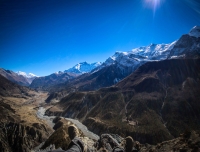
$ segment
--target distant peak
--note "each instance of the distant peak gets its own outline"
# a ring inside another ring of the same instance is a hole
[[[119,54],[123,52],[121,51],[116,51],[115,54]]]
[[[158,44],[152,43],[151,42],[150,46],[154,46]]]
[[[151,43],[149,46],[150,47],[155,47],[160,44]]]
[[[69,72],[73,73],[80,74],[86,73],[91,71],[95,68],[101,65],[103,63],[99,62],[89,63],[85,61],[86,62],[81,62],[77,64],[73,67],[69,69],[64,71],[65,72]]]
[[[198,25],[194,26],[191,30],[197,30],[198,29],[199,31],[200,27],[200,26],[196,26]]]
[[[85,61],[83,62],[77,63],[80,64],[90,64]]]
[[[21,75],[27,78],[29,78],[38,77],[38,76],[32,73],[26,74],[26,72],[19,71],[15,72],[19,75]]]
[[[195,26],[190,30],[189,35],[197,38],[200,37],[200,26]]]
[[[63,74],[63,72],[61,71],[57,71],[59,72],[55,72],[55,74]]]

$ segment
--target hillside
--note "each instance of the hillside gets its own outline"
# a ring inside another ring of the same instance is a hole
[[[78,119],[84,123],[91,130],[95,133],[100,134],[107,132],[110,133],[117,133],[123,136],[131,135],[134,139],[139,141],[142,143],[149,143],[153,144],[177,137],[186,129],[198,130],[200,126],[199,122],[200,118],[199,110],[200,106],[198,102],[200,98],[200,84],[199,79],[200,67],[199,69],[200,60],[188,60],[176,59],[170,60],[151,62],[144,64],[129,76],[114,86],[107,88],[103,88],[97,91],[83,92],[75,92],[68,95],[53,107],[45,112],[50,115],[61,115],[65,117],[69,117]]]
[[[52,133],[52,129],[44,122],[40,120],[36,117],[36,108],[41,101],[47,97],[47,93],[36,92],[26,87],[18,85],[10,81],[4,77],[0,75],[0,152],[9,152],[13,151],[18,152],[25,152],[29,151],[36,146],[48,138],[48,136]]]
[[[2,68],[0,68],[0,75],[17,84],[24,86],[28,86],[29,84],[28,80],[23,76],[22,75],[18,75],[18,74],[10,70],[6,70]]]
[[[54,73],[48,76],[40,77],[34,79],[31,84],[30,87],[33,88],[41,90],[49,90],[49,88],[55,85],[69,81],[74,78],[78,76],[77,74],[71,73]]]

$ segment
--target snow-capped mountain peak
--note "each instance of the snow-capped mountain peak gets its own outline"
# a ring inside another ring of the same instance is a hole
[[[194,26],[187,35],[184,35],[180,37],[180,39],[168,44],[157,44],[151,43],[150,45],[141,47],[135,48],[128,52],[115,52],[115,54],[107,59],[102,65],[102,67],[104,66],[108,66],[115,63],[120,67],[129,67],[134,68],[132,67],[137,67],[142,64],[149,61],[153,61],[157,60],[158,61],[173,58],[183,57],[184,55],[189,53],[191,55],[197,53],[199,54],[199,50],[200,46],[199,44],[199,40],[196,40],[196,38],[200,38],[200,26]]]
[[[32,73],[25,74],[27,73],[20,71],[15,72],[19,75],[21,75],[27,78],[31,78],[38,77],[38,76]]]
[[[195,26],[190,30],[189,35],[197,38],[200,37],[200,26]]]
[[[28,73],[27,76],[28,77],[30,78],[34,77],[38,77],[38,76],[32,73]]]
[[[107,59],[104,63],[103,66],[111,65],[112,64],[117,63],[124,66],[128,66],[128,67],[133,65],[140,64],[141,61],[144,62],[151,60],[162,60],[166,59],[170,51],[174,46],[176,43],[176,41],[173,42],[169,44],[153,44],[153,43],[147,46],[140,47],[130,50],[132,51],[125,52],[121,52],[119,51],[115,52],[115,54]]]
[[[21,71],[19,71],[15,72],[19,75],[26,76],[27,74],[26,73]]]
[[[86,62],[82,62],[75,65],[75,66],[69,69],[64,71],[65,72],[69,72],[73,73],[80,74],[86,73],[91,71],[95,68],[101,65],[101,62],[99,62],[91,63],[91,64]]]
[[[31,84],[33,80],[37,77],[40,77],[32,73],[30,73],[26,74],[26,72],[18,71],[17,70],[16,74],[20,75],[27,79],[27,80],[29,83],[30,84]]]
[[[57,72],[54,73],[56,74],[63,74],[65,72],[59,71]]]

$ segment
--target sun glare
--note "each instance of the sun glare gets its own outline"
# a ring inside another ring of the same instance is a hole
[[[151,8],[155,13],[156,10],[159,6],[161,2],[161,0],[144,0],[145,2],[145,6],[149,8]]]

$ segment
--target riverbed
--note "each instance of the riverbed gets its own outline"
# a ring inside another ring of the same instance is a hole
[[[75,119],[68,118],[64,118],[67,120],[70,121],[74,124],[82,131],[85,136],[95,140],[98,140],[99,138],[99,136],[88,130],[86,126],[84,125],[79,121]],[[36,114],[38,118],[39,118],[47,122],[48,126],[49,125],[52,129],[54,125],[53,120],[56,117],[54,116],[47,116],[45,115],[45,111],[46,111],[44,107],[39,107],[39,108]],[[65,117],[61,117],[63,118]]]

